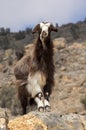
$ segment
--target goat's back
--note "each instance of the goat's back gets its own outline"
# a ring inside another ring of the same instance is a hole
[[[31,57],[29,55],[25,55],[22,59],[18,61],[14,69],[14,74],[17,80],[27,80],[27,79],[29,72],[30,63],[31,61]]]

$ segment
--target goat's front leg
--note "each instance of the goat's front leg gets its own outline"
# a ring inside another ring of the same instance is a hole
[[[44,102],[45,110],[48,111],[52,110],[51,109],[51,107],[49,101],[49,92],[45,92],[44,95],[44,99],[45,97]]]
[[[44,112],[44,101],[43,94],[41,92],[39,93],[35,96],[35,101],[37,105],[38,111],[42,112],[43,110]]]

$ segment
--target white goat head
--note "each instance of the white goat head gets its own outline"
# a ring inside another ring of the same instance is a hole
[[[37,24],[33,30],[33,34],[34,33],[38,32],[40,37],[40,41],[41,39],[42,41],[46,39],[50,36],[50,32],[53,31],[57,32],[57,28],[52,25],[51,23],[47,22],[42,22],[39,24]]]

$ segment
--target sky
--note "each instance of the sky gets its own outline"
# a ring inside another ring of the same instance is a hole
[[[28,27],[33,27],[37,24],[43,21],[48,22],[50,22],[54,24],[58,23],[59,27],[60,26],[63,24],[72,23],[70,22],[75,23],[79,21],[83,21],[86,17],[86,0],[0,0],[0,27],[8,28],[8,26],[11,30],[12,31],[17,31],[25,29]]]

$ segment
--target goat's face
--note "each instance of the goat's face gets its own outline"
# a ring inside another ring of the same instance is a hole
[[[40,39],[44,39],[48,37],[49,33],[50,23],[40,23],[41,32],[40,33]]]
[[[55,27],[50,23],[46,22],[43,22],[37,25],[36,26],[33,30],[33,33],[38,32],[40,36],[40,40],[42,40],[42,41],[46,39],[50,36],[50,32],[52,31],[56,31],[57,33],[57,28]]]

